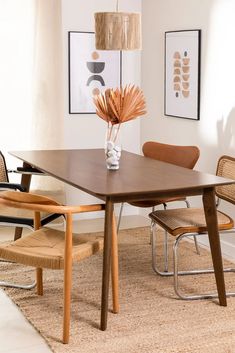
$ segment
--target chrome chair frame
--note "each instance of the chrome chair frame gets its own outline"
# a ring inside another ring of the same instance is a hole
[[[165,236],[164,239],[164,273],[167,273],[168,271],[168,235],[167,231],[164,231]],[[122,213],[123,211],[124,203],[121,203],[121,206],[118,219],[117,228],[117,234],[118,234],[120,226]],[[153,251],[153,245],[152,241],[153,235],[153,222],[151,222],[150,225],[150,244],[152,244],[152,253]],[[196,236],[194,236],[194,241],[197,254],[200,255],[200,252]],[[187,199],[182,201],[186,203],[186,207],[189,208],[190,208],[190,204],[188,200]],[[167,203],[163,203],[164,210],[168,209],[167,208]],[[152,208],[152,212],[154,212],[156,206],[153,206]],[[178,203],[180,201],[179,199]]]
[[[157,239],[156,223],[152,221],[152,227],[153,231],[152,236],[152,267],[155,273],[161,276],[167,276],[165,277],[174,276],[174,290],[176,294],[180,299],[187,300],[196,300],[205,299],[218,298],[218,294],[213,293],[198,295],[186,295],[181,292],[179,288],[179,284],[178,277],[181,276],[204,274],[214,273],[213,269],[190,270],[184,271],[178,271],[178,248],[181,241],[185,238],[196,237],[204,235],[207,235],[207,233],[197,234],[199,233],[188,233],[177,236],[174,242],[173,247],[173,271],[160,271],[157,265],[157,254],[156,237]],[[227,233],[225,234],[234,233],[235,229],[231,229],[224,231],[220,231],[220,234]],[[225,268],[223,272],[235,272],[235,268]],[[230,297],[235,296],[235,292],[227,292],[225,296]]]
[[[153,245],[152,254],[152,266],[154,271],[158,274],[162,276],[174,276],[174,288],[175,292],[181,299],[188,300],[202,299],[213,298],[217,297],[217,294],[191,295],[185,295],[179,291],[179,287],[178,280],[178,276],[183,275],[187,275],[204,274],[211,273],[215,272],[211,269],[180,271],[178,269],[178,247],[181,240],[188,237],[192,237],[196,238],[201,235],[206,234],[206,225],[203,229],[203,232],[200,232],[200,227],[197,229],[199,233],[192,233],[196,230],[191,228],[191,233],[188,232],[189,228],[186,227],[185,231],[183,231],[184,225],[182,227],[181,233],[179,232],[171,235],[175,236],[175,239],[173,247],[173,271],[167,272],[160,271],[157,265],[156,242],[156,225],[158,222],[152,218],[150,213],[150,217],[152,220],[152,229],[153,227],[152,240]],[[222,177],[226,177],[235,180],[235,157],[224,155],[219,158],[217,165],[216,175]],[[217,209],[221,200],[225,200],[235,206],[235,188],[234,183],[226,186],[216,188],[215,193],[217,197],[216,202],[216,207]],[[226,233],[227,234],[234,232],[235,228],[231,223],[231,227],[220,228],[220,234]],[[235,268],[227,268],[223,271],[228,272],[235,272]],[[228,296],[233,296],[235,295],[234,291],[226,294]],[[164,228],[164,222],[160,223],[160,227],[166,229],[168,227]],[[224,215],[226,216],[232,221],[231,217]],[[178,225],[180,229],[181,228],[179,223]],[[169,231],[171,228],[169,225]],[[186,213],[185,211],[182,212]]]

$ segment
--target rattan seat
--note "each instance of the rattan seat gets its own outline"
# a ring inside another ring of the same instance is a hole
[[[149,217],[155,222],[162,226],[169,233],[174,236],[176,236],[187,233],[202,233],[207,231],[206,221],[203,209],[197,208],[184,208],[179,209],[175,209],[161,210],[150,213]],[[234,224],[233,220],[227,215],[217,210],[217,214],[219,230],[225,230],[233,228]]]
[[[21,238],[14,242],[9,244],[0,246],[0,257],[5,258],[11,261],[38,268],[57,269],[64,269],[65,232],[48,228],[42,228],[25,237]],[[91,236],[90,235],[84,236],[77,234],[73,234],[72,260],[75,262],[80,261],[94,254],[103,249],[103,237]]]

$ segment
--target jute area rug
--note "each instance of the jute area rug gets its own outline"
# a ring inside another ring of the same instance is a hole
[[[235,298],[228,299],[228,307],[220,307],[217,300],[184,301],[177,299],[173,289],[173,278],[163,278],[155,275],[151,267],[151,247],[149,243],[149,228],[137,228],[121,231],[119,237],[120,281],[120,313],[116,315],[109,313],[107,332],[103,332],[98,329],[100,320],[100,307],[102,254],[94,256],[75,266],[73,273],[71,336],[69,345],[64,345],[60,342],[62,329],[62,291],[63,275],[62,271],[45,271],[44,276],[45,293],[43,297],[38,297],[34,291],[7,289],[6,292],[19,307],[27,318],[36,328],[48,343],[53,352],[60,353],[64,352],[73,353],[117,353],[235,353]],[[193,243],[185,241],[181,247],[181,268],[200,267],[210,265],[210,254],[205,250],[201,249],[201,255],[196,255]],[[181,281],[181,288],[188,293],[204,292],[215,289],[213,275],[183,277]],[[24,280],[29,281],[34,278],[34,270],[17,265],[7,264],[2,272],[7,280]],[[235,288],[235,273],[226,277],[227,289]]]

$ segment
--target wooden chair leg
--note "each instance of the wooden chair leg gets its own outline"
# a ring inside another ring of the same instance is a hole
[[[118,313],[119,311],[119,292],[118,281],[119,277],[118,270],[118,251],[117,232],[116,221],[114,213],[113,212],[112,229],[112,249],[111,254],[112,252],[111,261],[111,268],[112,288],[113,308],[113,313]]]
[[[20,238],[21,238],[23,230],[23,228],[21,227],[17,227],[15,228],[14,241],[15,241]]]
[[[67,215],[66,230],[65,249],[64,270],[64,303],[63,326],[63,343],[66,344],[69,342],[70,320],[70,311],[71,297],[72,275],[72,216],[73,215],[69,214]]]
[[[37,268],[36,271],[36,276],[37,290],[37,294],[41,296],[43,295],[43,272],[42,268]]]
[[[42,268],[37,268],[36,271],[36,276],[37,290],[37,294],[41,296],[43,295],[43,272]],[[41,225],[40,214],[40,212],[35,211],[34,214],[34,227],[35,231],[39,229],[40,229]]]

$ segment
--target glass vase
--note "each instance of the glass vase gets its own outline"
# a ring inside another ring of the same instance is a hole
[[[107,169],[112,170],[117,170],[119,169],[119,165],[121,154],[121,141],[120,130],[120,126],[121,125],[118,124],[114,125],[109,125],[107,129],[105,143],[105,151],[106,163]]]

